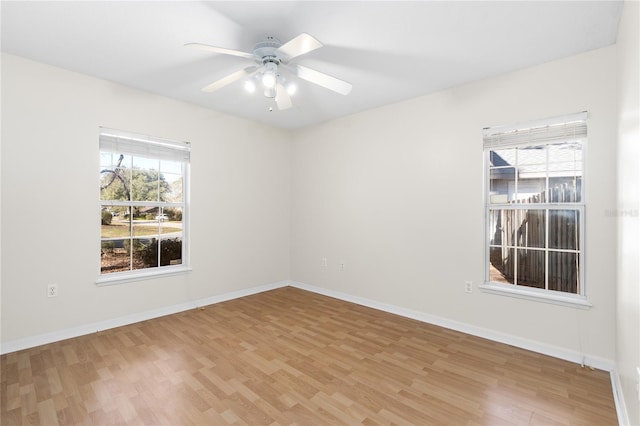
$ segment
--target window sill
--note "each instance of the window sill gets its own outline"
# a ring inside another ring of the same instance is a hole
[[[585,296],[569,294],[555,291],[544,290],[535,288],[525,288],[507,284],[503,284],[491,282],[488,282],[478,286],[483,292],[505,296],[513,297],[540,302],[554,304],[573,308],[586,309],[590,309],[592,305]]]
[[[191,268],[181,265],[180,266],[170,267],[164,267],[160,270],[147,270],[128,272],[117,272],[112,274],[102,275],[96,279],[96,285],[101,286],[120,284],[128,282],[159,278],[170,276],[178,275],[190,272]]]

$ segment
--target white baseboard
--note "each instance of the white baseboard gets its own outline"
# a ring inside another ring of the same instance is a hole
[[[623,390],[622,391],[621,381],[617,369],[614,368],[610,373],[611,378],[612,388],[615,405],[618,418],[618,422],[620,426],[628,426],[631,424],[628,416],[628,412],[626,407]]]
[[[107,320],[101,321],[61,330],[4,342],[0,346],[0,354],[5,354],[63,340],[135,323],[181,312],[200,307],[234,299],[271,290],[289,285],[287,280],[254,287],[237,291],[160,308]]]
[[[274,283],[263,285],[228,293],[201,299],[199,299],[193,302],[197,307],[206,306],[251,295],[289,286],[289,281],[280,281]]]
[[[613,371],[615,366],[614,361],[593,356],[585,355],[579,352],[547,344],[492,330],[474,326],[469,324],[455,321],[422,312],[404,308],[368,299],[295,281],[289,281],[290,286],[376,309],[409,318],[476,336],[543,354],[606,371]]]

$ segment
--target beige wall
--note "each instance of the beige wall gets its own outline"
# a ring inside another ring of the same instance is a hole
[[[120,317],[288,279],[289,269],[290,192],[290,138],[288,133],[205,109],[9,55],[2,55],[2,339],[5,342]],[[99,270],[98,187],[98,126],[192,142],[191,226],[192,272],[188,274],[102,287],[94,285]],[[59,283],[59,298],[46,298],[46,286],[50,283]]]
[[[617,339],[617,367],[624,393],[624,398],[629,416],[630,424],[640,425],[640,406],[636,392],[636,385],[638,378],[636,368],[640,366],[640,215],[640,90],[639,81],[640,69],[639,62],[640,40],[640,9],[638,1],[628,1],[624,4],[617,42],[618,52],[618,186],[618,273],[616,323]]]
[[[615,205],[616,125],[615,47],[609,47],[325,123],[293,133],[291,280],[424,313],[592,357],[612,363],[615,358],[615,301],[616,235],[615,221],[605,211]],[[584,310],[484,293],[476,287],[483,281],[483,168],[482,127],[514,123],[588,110],[589,114],[589,136],[586,169],[587,226],[586,267],[587,292],[593,308]],[[474,281],[474,291],[470,294],[464,292],[464,280]],[[323,256],[328,259],[328,268],[320,267]],[[345,272],[338,269],[339,262],[345,262]]]

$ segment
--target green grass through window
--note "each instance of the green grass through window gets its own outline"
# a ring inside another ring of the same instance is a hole
[[[128,224],[114,224],[110,225],[101,225],[101,237],[105,238],[126,237],[130,237],[130,228]],[[157,224],[146,226],[134,224],[134,236],[157,235],[158,233],[158,228]],[[181,232],[182,228],[167,226],[163,226],[159,233],[164,234],[177,232]]]

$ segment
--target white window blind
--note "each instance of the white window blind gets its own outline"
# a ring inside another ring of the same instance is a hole
[[[143,135],[139,135],[112,129],[101,128],[99,139],[101,151],[106,151],[115,152],[148,158],[153,158],[163,160],[187,162],[190,160],[190,144],[187,142],[181,142],[171,141]]]
[[[507,147],[511,147],[549,143],[564,141],[575,141],[587,138],[587,111],[575,114],[556,117],[550,119],[527,123],[515,126],[504,126],[492,127],[483,129],[483,143],[485,149],[497,149]]]

